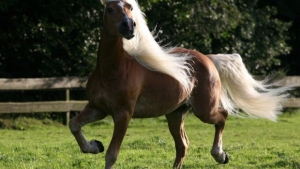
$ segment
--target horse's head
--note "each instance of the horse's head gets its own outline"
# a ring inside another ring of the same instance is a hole
[[[134,30],[135,24],[132,18],[131,11],[132,9],[131,5],[121,0],[108,0],[106,4],[105,10],[104,13],[104,22],[110,35],[118,35],[123,37],[127,39],[130,39],[134,37]]]

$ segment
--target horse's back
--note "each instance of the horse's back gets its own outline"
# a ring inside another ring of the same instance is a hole
[[[191,64],[193,71],[193,75],[192,75],[198,82],[196,83],[201,83],[206,82],[202,80],[210,80],[205,83],[212,81],[212,80],[216,81],[220,81],[219,75],[217,70],[214,64],[210,58],[198,51],[194,50],[187,49],[183,48],[176,48],[171,52],[181,53],[185,53],[191,56],[192,57],[191,59],[190,66]]]

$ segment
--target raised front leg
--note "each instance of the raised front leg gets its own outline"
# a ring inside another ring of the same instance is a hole
[[[175,169],[180,169],[182,166],[184,158],[186,154],[188,148],[189,142],[184,126],[184,119],[189,109],[189,107],[184,105],[173,112],[167,115],[166,116],[166,117],[168,121],[168,125],[170,132],[172,135],[175,143],[176,151],[176,156],[175,161],[173,167]]]
[[[131,116],[131,114],[127,112],[120,112],[120,113],[113,115],[114,125],[114,129],[112,139],[109,146],[108,151],[107,149],[105,160],[106,160],[105,169],[111,169],[112,167],[115,163],[117,159],[120,149],[121,144],[126,133],[127,129]]]
[[[80,148],[83,153],[91,153],[96,154],[100,152],[103,152],[104,150],[103,144],[99,141],[95,140],[87,141],[84,136],[81,129],[85,124],[90,123],[95,121],[100,120],[106,117],[106,114],[93,109],[88,103],[85,108],[82,111],[82,112],[70,120],[69,125],[69,127],[77,142]]]

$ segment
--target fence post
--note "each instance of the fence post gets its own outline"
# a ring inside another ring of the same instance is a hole
[[[66,113],[66,125],[68,126],[69,125],[70,117],[70,111],[69,111],[67,112]],[[66,102],[69,102],[70,98],[70,89],[66,89]]]

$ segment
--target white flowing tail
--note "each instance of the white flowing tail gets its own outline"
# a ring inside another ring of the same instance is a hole
[[[216,55],[208,55],[215,65],[219,73],[221,80],[222,86],[221,101],[223,108],[227,110],[231,114],[239,115],[237,109],[241,109],[247,114],[251,116],[264,118],[269,119],[275,121],[278,114],[280,114],[282,108],[280,104],[284,99],[288,97],[286,91],[290,89],[289,87],[269,88],[273,85],[265,83],[269,80],[258,81],[254,79],[249,73],[246,68],[239,54],[218,54]]]

